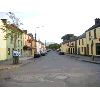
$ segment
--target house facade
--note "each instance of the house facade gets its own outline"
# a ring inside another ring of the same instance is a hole
[[[96,56],[100,56],[100,19],[98,18],[95,19],[95,24],[87,30],[84,32],[86,33],[84,33],[78,37],[78,38],[74,40],[70,39],[69,41],[65,42],[66,41],[62,42],[62,43],[60,48],[62,52],[65,52],[71,54],[76,54],[83,55],[92,56],[90,55]]]
[[[24,31],[23,38],[23,56],[30,57],[28,56],[32,56],[32,40],[33,40],[31,36],[28,34],[27,35],[27,30],[22,30]]]
[[[14,49],[14,38],[13,34],[7,38],[5,38],[5,35],[9,33],[5,31],[4,32],[1,28],[0,31],[0,39],[1,43],[0,48],[0,60],[12,59],[11,58],[13,57],[12,53]],[[21,56],[23,55],[23,47],[22,34],[17,33],[16,47],[16,51],[17,49],[19,51]],[[7,23],[7,19],[1,19],[0,22],[0,27],[3,27],[4,23]],[[17,27],[13,26],[11,26],[15,28]],[[18,29],[19,30],[22,32],[22,30]]]
[[[65,54],[68,53],[68,47],[66,42],[62,42],[61,45],[60,49],[62,53],[63,51]]]
[[[4,37],[6,34],[6,32],[5,32],[1,29],[0,30],[0,60],[4,60],[7,59],[7,40],[4,39]],[[0,19],[0,28],[1,28],[2,28],[3,24],[3,20]],[[4,19],[5,21],[7,20],[5,19]]]
[[[86,33],[84,33],[78,37],[77,42],[77,54],[84,55],[88,55],[86,45]]]
[[[89,55],[100,56],[100,19],[98,18],[96,18],[95,21],[95,25],[94,25],[87,30],[86,32],[86,36],[87,50],[87,54]]]

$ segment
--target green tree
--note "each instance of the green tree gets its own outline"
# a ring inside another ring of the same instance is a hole
[[[52,44],[51,44],[47,47],[50,49],[55,50],[60,48],[60,45],[56,43]]]
[[[62,41],[69,40],[74,37],[74,34],[67,34],[63,36],[62,36],[61,40],[62,39],[64,40]]]

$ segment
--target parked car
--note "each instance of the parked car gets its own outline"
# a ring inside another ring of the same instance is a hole
[[[52,49],[48,49],[47,52],[50,52],[51,50]]]
[[[60,55],[64,55],[65,53],[60,51],[59,54]]]
[[[40,55],[45,56],[46,54],[46,52],[44,51],[40,53],[42,54]]]
[[[40,53],[36,53],[35,55],[34,53],[34,58],[38,58],[42,55]]]
[[[60,52],[60,49],[55,50],[58,52]]]

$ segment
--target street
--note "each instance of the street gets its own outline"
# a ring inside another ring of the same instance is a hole
[[[57,55],[59,54],[55,51],[51,51],[45,56],[43,56],[34,60],[31,60],[31,63],[28,64],[18,68],[7,70],[0,71],[0,86],[3,87],[96,87],[100,86],[100,64],[95,64],[87,62],[80,61],[75,58],[69,57],[71,56],[63,55]]]

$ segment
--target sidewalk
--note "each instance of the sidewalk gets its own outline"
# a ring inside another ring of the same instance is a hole
[[[66,56],[69,56],[77,59],[78,60],[82,61],[87,62],[98,64],[100,64],[100,56],[98,57],[94,57],[94,61],[92,61],[92,57],[90,56],[77,55],[73,54],[66,54]]]
[[[34,57],[20,57],[19,60],[19,64],[17,64],[13,65],[13,60],[11,58],[10,60],[0,61],[0,70],[8,69],[17,68],[21,66],[23,66],[33,61],[34,61]]]

